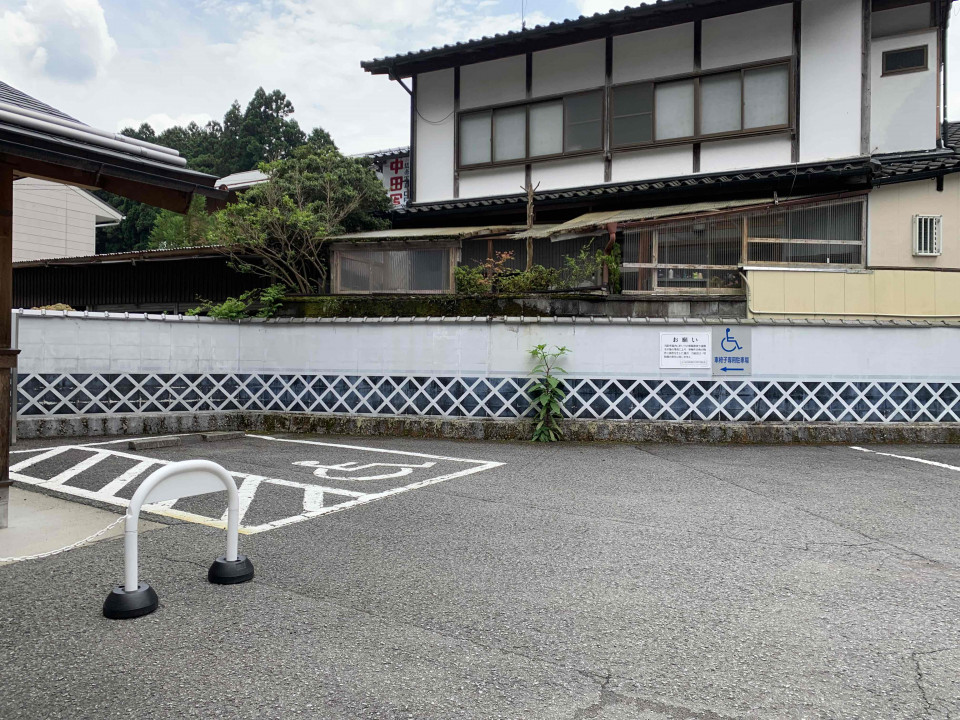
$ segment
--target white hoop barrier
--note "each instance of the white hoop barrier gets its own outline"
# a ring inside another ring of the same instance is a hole
[[[124,585],[115,587],[108,596],[103,607],[104,616],[113,619],[130,619],[151,613],[158,608],[158,596],[149,584],[138,582],[138,522],[141,509],[144,505],[227,490],[228,498],[226,554],[216,559],[209,569],[208,581],[219,584],[236,584],[251,580],[254,574],[253,565],[245,555],[238,555],[239,499],[237,487],[230,473],[217,463],[205,460],[189,460],[170,464],[159,469],[146,478],[132,497],[126,517],[124,537]]]

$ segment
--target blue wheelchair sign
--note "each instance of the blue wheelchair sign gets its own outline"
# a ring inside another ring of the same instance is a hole
[[[752,375],[753,360],[751,354],[751,328],[740,326],[722,326],[713,328],[712,359],[713,376],[739,376]]]

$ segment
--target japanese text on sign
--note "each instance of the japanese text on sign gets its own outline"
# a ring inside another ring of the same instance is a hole
[[[659,368],[664,369],[705,369],[711,366],[710,334],[703,332],[671,332],[660,334],[660,359]]]

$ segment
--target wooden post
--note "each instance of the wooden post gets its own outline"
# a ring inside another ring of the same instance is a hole
[[[536,189],[528,179],[526,186],[527,200],[526,227],[528,231],[533,229],[535,216],[534,207],[534,193]],[[533,238],[528,236],[526,240],[526,259],[525,270],[530,271],[533,265]],[[540,187],[538,182],[536,187]]]
[[[10,383],[11,371],[16,362],[16,352],[11,349],[12,268],[12,252],[13,230],[12,224],[13,206],[13,178],[12,167],[0,163],[0,529],[8,526],[9,488],[9,435],[11,415],[11,387]]]

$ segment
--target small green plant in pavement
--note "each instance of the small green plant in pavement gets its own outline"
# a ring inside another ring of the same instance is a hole
[[[546,344],[539,344],[529,351],[536,364],[530,374],[539,376],[530,389],[530,393],[535,413],[534,417],[535,423],[532,441],[537,442],[554,442],[562,439],[562,432],[558,423],[564,414],[562,404],[566,397],[566,392],[558,375],[565,374],[565,370],[557,364],[562,356],[571,352],[568,348],[561,346],[555,347],[554,351],[548,351]]]

